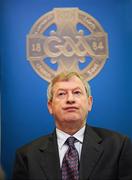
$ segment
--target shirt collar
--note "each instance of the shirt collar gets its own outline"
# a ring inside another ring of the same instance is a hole
[[[69,138],[71,135],[68,134],[63,131],[59,130],[61,129],[56,128],[57,139],[58,143],[59,149],[61,149],[68,137]],[[73,136],[74,137],[81,143],[83,143],[84,133],[86,125],[84,126],[80,129],[80,130],[76,132]]]

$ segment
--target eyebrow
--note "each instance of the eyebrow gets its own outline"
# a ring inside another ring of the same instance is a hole
[[[59,91],[64,91],[68,90],[68,88],[64,89],[65,88],[60,88],[56,91],[58,92]],[[75,87],[77,88],[69,89],[71,90],[75,91],[73,90],[79,90],[77,89],[82,90],[80,87]]]

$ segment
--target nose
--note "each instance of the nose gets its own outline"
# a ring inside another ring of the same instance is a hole
[[[70,92],[69,92],[67,96],[67,102],[68,104],[72,104],[75,103],[75,99],[73,94]]]

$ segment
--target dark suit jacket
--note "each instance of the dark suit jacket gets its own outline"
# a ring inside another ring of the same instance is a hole
[[[111,131],[99,128],[92,127],[86,126],[80,162],[80,179],[83,180],[132,180],[132,145],[130,141],[127,137]],[[23,180],[27,179],[34,180],[61,180],[61,173],[60,169],[58,149],[57,142],[56,133],[54,133],[43,137],[38,139],[27,145],[26,145],[17,151],[15,164],[13,174],[13,179],[18,180]]]

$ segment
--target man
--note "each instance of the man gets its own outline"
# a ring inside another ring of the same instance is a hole
[[[62,73],[53,79],[49,86],[48,91],[48,107],[49,111],[53,116],[55,121],[56,127],[55,131],[51,134],[34,141],[31,143],[19,149],[17,152],[14,170],[13,174],[13,178],[18,180],[22,179],[51,180],[79,180],[132,180],[132,145],[130,141],[127,137],[111,131],[99,128],[91,127],[86,124],[86,120],[89,112],[91,111],[92,105],[92,97],[90,93],[90,89],[86,82],[75,72],[69,73]]]

